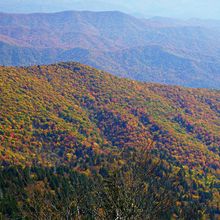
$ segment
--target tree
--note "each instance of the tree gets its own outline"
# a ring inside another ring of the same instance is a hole
[[[122,152],[122,157],[128,162],[121,166],[117,169],[111,172],[107,178],[103,180],[97,188],[100,189],[97,193],[97,203],[95,215],[99,219],[114,220],[136,219],[159,219],[163,216],[167,215],[176,201],[175,195],[174,191],[170,190],[171,188],[177,187],[177,180],[169,177],[169,175],[164,173],[162,177],[158,175],[158,168],[161,167],[161,161],[154,161],[149,149],[153,146],[152,141],[147,147],[137,150],[128,151]]]

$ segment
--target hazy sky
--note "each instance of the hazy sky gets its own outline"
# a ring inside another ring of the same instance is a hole
[[[130,13],[147,17],[154,16],[161,16],[183,18],[199,18],[220,19],[220,0],[113,0],[109,1],[105,0],[0,0],[0,11],[9,12],[50,12],[68,10],[119,10]]]

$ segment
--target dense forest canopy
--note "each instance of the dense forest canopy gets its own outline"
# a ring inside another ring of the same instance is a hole
[[[24,67],[0,67],[0,153],[1,165],[0,176],[1,180],[0,191],[0,212],[7,219],[24,215],[33,220],[33,210],[44,215],[46,209],[51,216],[56,215],[57,219],[65,218],[60,216],[62,212],[66,213],[57,201],[64,199],[68,193],[66,186],[73,190],[65,208],[69,208],[73,211],[72,216],[80,216],[96,218],[109,215],[114,217],[118,215],[123,219],[128,210],[132,210],[130,219],[143,219],[144,210],[148,210],[149,220],[156,209],[142,202],[143,208],[133,208],[133,200],[138,207],[146,192],[160,203],[164,210],[157,209],[159,211],[153,215],[163,218],[173,217],[178,219],[186,219],[191,215],[195,215],[194,219],[198,219],[202,216],[206,218],[211,218],[219,213],[220,159],[219,149],[220,143],[219,134],[220,94],[219,90],[195,89],[147,83],[143,83],[116,77],[102,71],[77,63],[60,63],[55,65]],[[78,179],[82,179],[89,194],[77,210],[77,205],[82,198],[77,198],[75,192]],[[122,199],[113,210],[112,196],[121,196]],[[96,202],[102,193],[103,203]],[[137,194],[132,193],[134,188],[139,189]],[[118,195],[111,195],[115,190],[116,186]],[[37,199],[41,200],[40,205],[36,207]],[[146,183],[145,188],[139,183]],[[44,205],[45,200],[50,207]],[[102,187],[106,191],[99,191]],[[68,207],[73,203],[73,208]],[[168,216],[165,217],[164,209]],[[144,157],[146,151],[148,156]],[[154,205],[155,200],[150,204]]]

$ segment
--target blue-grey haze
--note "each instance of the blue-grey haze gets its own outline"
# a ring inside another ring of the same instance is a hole
[[[155,16],[170,17],[181,18],[191,18],[214,19],[220,19],[220,0],[113,0],[109,1],[105,0],[0,0],[0,11],[5,12],[23,13],[38,12],[51,12],[67,10],[118,10],[133,14],[133,15],[140,16],[148,17]]]

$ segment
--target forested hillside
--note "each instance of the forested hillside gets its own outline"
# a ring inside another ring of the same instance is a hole
[[[143,83],[116,77],[109,74],[78,63],[60,63],[55,65],[26,67],[19,68],[11,67],[0,67],[0,156],[2,168],[10,166],[35,167],[55,167],[66,166],[88,176],[98,173],[104,175],[117,164],[126,164],[126,157],[121,157],[121,151],[132,151],[147,148],[150,144],[154,160],[158,158],[171,176],[175,176],[180,170],[186,173],[184,178],[185,182],[189,178],[193,185],[194,199],[209,198],[204,193],[212,193],[210,204],[213,212],[218,212],[220,163],[220,154],[219,150],[220,142],[219,136],[220,130],[219,118],[220,108],[220,94],[219,90],[194,89],[166,86],[157,84]]]
[[[103,72],[75,63],[61,63],[56,65],[44,66],[37,66],[25,68],[1,67],[1,134],[2,145],[8,152],[5,160],[13,158],[13,153],[18,153],[17,162],[30,161],[36,156],[25,151],[39,150],[38,155],[40,160],[49,153],[52,158],[48,158],[48,162],[56,159],[69,160],[74,160],[74,149],[70,146],[81,145],[87,149],[105,151],[113,146],[120,147],[139,147],[145,145],[147,138],[154,139],[162,151],[168,151],[172,158],[191,167],[199,165],[219,169],[219,163],[219,102],[220,96],[219,91],[202,89],[189,89],[178,87],[172,87],[153,84],[146,84],[115,77]],[[27,158],[31,154],[33,158]],[[54,154],[50,154],[53,149]]]

